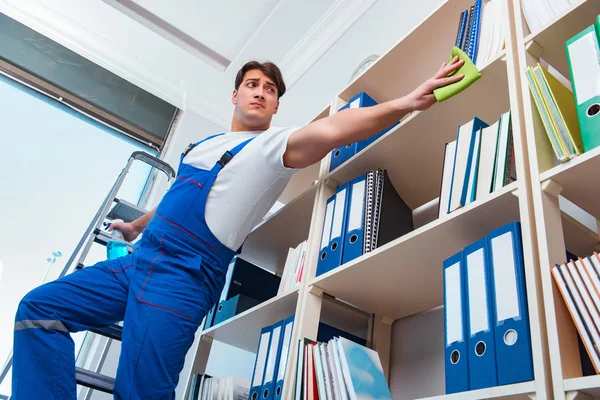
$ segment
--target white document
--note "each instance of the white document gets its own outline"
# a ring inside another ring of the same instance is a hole
[[[325,217],[320,249],[322,250],[328,246],[330,241],[330,236],[332,224],[334,206],[335,204],[335,200],[327,204]]]
[[[350,206],[351,207],[348,225],[348,231],[359,229],[363,223],[364,197],[365,199],[365,180],[362,180],[353,184],[352,189],[351,201]]]
[[[460,342],[464,341],[463,332],[463,311],[461,306],[462,302],[462,288],[460,270],[460,264],[459,262],[445,269],[445,281],[446,289],[445,293],[446,321],[447,332],[446,343],[446,347],[447,347],[456,342]]]
[[[515,255],[513,249],[513,237],[512,232],[507,232],[492,239],[491,244],[493,279],[496,296],[495,300],[496,304],[496,316],[498,323],[506,320],[520,317],[519,298],[517,283],[516,272]]]
[[[468,299],[468,307],[470,327],[470,335],[472,336],[477,333],[490,330],[488,313],[489,307],[487,300],[488,296],[487,292],[488,288],[484,257],[485,257],[484,249],[480,248],[472,253],[467,255],[466,260]]]
[[[595,31],[592,31],[569,45],[569,52],[573,74],[573,83],[577,97],[577,102],[580,105],[595,97],[600,95],[600,50]]]
[[[271,332],[266,332],[261,335],[258,353],[257,354],[257,359],[254,372],[254,377],[252,381],[252,387],[259,387],[262,385],[265,366],[267,356],[267,352],[269,347],[269,339],[271,335]]]
[[[342,231],[343,219],[345,211],[346,191],[348,189],[343,189],[336,194],[335,203],[333,222],[331,232],[331,240],[341,237]]]

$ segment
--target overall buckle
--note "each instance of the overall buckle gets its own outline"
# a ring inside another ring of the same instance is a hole
[[[220,164],[222,168],[223,167],[230,162],[233,157],[233,155],[230,151],[226,151],[221,157],[217,164]]]

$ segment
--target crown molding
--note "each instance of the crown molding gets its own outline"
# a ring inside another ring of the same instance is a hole
[[[331,7],[284,58],[280,65],[286,79],[286,84],[291,88],[329,48],[366,12],[377,0],[337,0]]]
[[[190,110],[220,126],[228,126],[231,117],[228,112],[203,95],[198,91],[190,91],[185,80],[176,80],[167,75],[153,64],[72,19],[38,0],[0,0],[0,11],[19,22],[44,35],[84,57],[169,103],[183,110]]]

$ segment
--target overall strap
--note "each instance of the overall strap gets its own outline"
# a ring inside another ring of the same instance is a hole
[[[230,162],[232,158],[240,152],[247,144],[253,140],[256,136],[255,136],[239,144],[231,150],[226,151],[221,157],[219,161],[218,160],[217,165],[220,165],[221,169]]]
[[[223,135],[225,133],[222,133],[218,134],[212,135],[199,141],[195,143],[190,143],[186,149],[181,155],[180,160],[180,162],[182,162],[185,156],[194,148],[200,144],[206,141],[219,136]]]

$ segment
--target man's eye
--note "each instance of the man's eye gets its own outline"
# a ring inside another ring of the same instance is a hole
[[[267,90],[270,90],[268,91],[274,92],[274,88],[270,87],[268,87]]]
[[[250,87],[254,87],[255,85],[255,83],[253,82],[249,82],[248,85]]]

